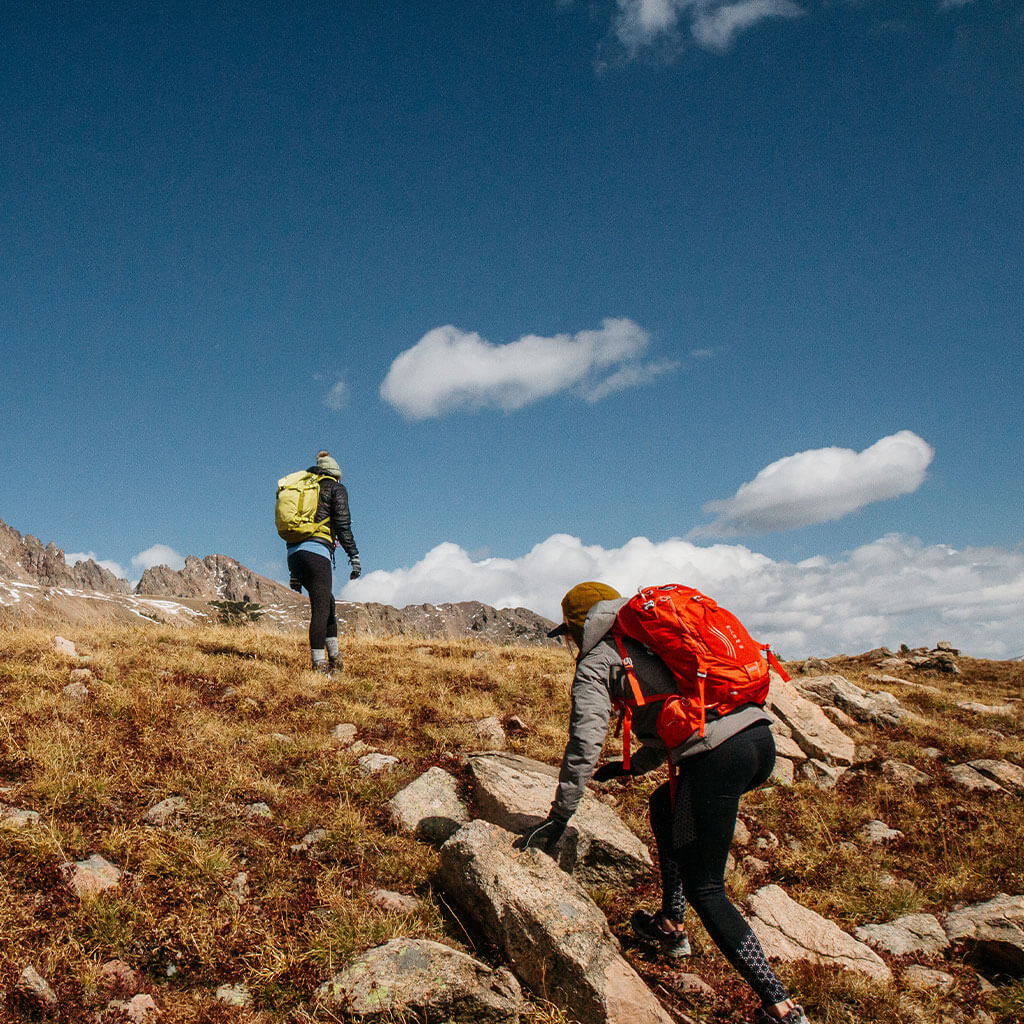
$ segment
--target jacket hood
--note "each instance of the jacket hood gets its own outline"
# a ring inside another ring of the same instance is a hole
[[[583,642],[580,649],[581,656],[586,654],[595,647],[608,632],[614,623],[618,611],[631,599],[625,597],[616,599],[597,602],[590,610],[584,622],[583,635]]]

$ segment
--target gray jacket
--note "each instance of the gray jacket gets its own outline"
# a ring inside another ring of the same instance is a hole
[[[552,816],[567,821],[576,810],[597,764],[606,738],[613,700],[632,698],[630,683],[610,631],[618,611],[629,599],[621,598],[595,603],[584,623],[583,640],[572,687],[572,705],[568,740],[563,757],[556,794],[551,809]],[[697,735],[670,752],[673,762],[710,749],[736,733],[759,721],[771,721],[770,716],[757,706],[748,705],[720,718],[708,720],[703,738]],[[662,702],[633,708],[632,731],[641,746],[630,758],[634,773],[642,774],[663,763],[669,752],[657,734],[656,725]],[[676,681],[665,663],[643,646],[627,638],[625,647],[634,664],[634,670],[644,696],[677,692]]]

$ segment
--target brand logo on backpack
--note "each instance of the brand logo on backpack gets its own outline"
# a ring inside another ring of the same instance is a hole
[[[696,589],[675,584],[643,589],[619,610],[612,632],[630,682],[633,699],[621,702],[625,720],[624,763],[628,764],[629,723],[632,707],[662,701],[657,724],[658,734],[669,749],[681,745],[694,734],[704,735],[707,713],[725,714],[747,704],[763,706],[767,699],[770,675],[769,662],[784,678],[789,679],[767,646],[757,644],[733,614]],[[677,692],[644,696],[625,648],[626,637],[640,643],[663,661],[676,680]]]

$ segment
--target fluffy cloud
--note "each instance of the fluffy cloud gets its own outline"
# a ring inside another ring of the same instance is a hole
[[[619,0],[615,35],[631,53],[663,42],[680,32],[688,31],[697,44],[707,49],[725,51],[739,33],[769,18],[796,17],[805,12],[791,0],[676,0]]]
[[[680,538],[657,543],[636,537],[617,550],[585,545],[573,536],[555,534],[518,559],[486,558],[474,561],[462,548],[450,542],[437,546],[412,568],[373,572],[343,588],[343,598],[356,601],[378,601],[392,605],[477,600],[499,607],[528,607],[557,621],[562,593],[586,578],[606,581],[627,595],[643,585],[675,581],[706,591],[739,616],[757,639],[772,643],[785,658],[860,652],[882,644],[898,646],[902,641],[914,646],[948,640],[972,655],[1000,658],[1021,656],[1020,609],[1024,603],[1024,549],[975,548],[958,551],[942,545],[925,547],[919,540],[891,534],[833,561],[821,556],[797,563],[779,562],[739,545],[698,546]]]
[[[639,361],[649,342],[649,334],[630,319],[605,319],[600,329],[547,337],[529,335],[509,344],[496,345],[475,334],[448,325],[429,331],[416,345],[397,356],[379,390],[382,398],[412,420],[434,417],[456,410],[495,407],[509,412],[571,388],[593,402],[615,390],[638,385],[675,366],[667,363],[644,364]]]
[[[184,556],[165,544],[156,544],[140,552],[131,558],[132,565],[136,568],[143,571],[158,565],[165,565],[174,570],[181,570],[185,564]]]
[[[99,559],[93,551],[83,553],[66,553],[65,560],[69,566],[73,566],[79,562],[91,560],[117,577],[122,579],[126,578],[126,574],[120,564],[112,560]]]
[[[743,484],[732,498],[709,502],[704,507],[705,514],[717,517],[712,524],[696,528],[690,536],[727,537],[783,530],[836,520],[868,504],[914,492],[921,484],[934,454],[932,447],[911,431],[904,430],[880,440],[862,452],[834,447],[805,451],[781,459],[762,469],[752,481]]]

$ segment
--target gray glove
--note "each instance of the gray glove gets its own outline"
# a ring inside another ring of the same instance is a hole
[[[349,558],[351,570],[350,575],[350,580],[354,580],[360,577],[361,573],[361,565],[358,553]]]

